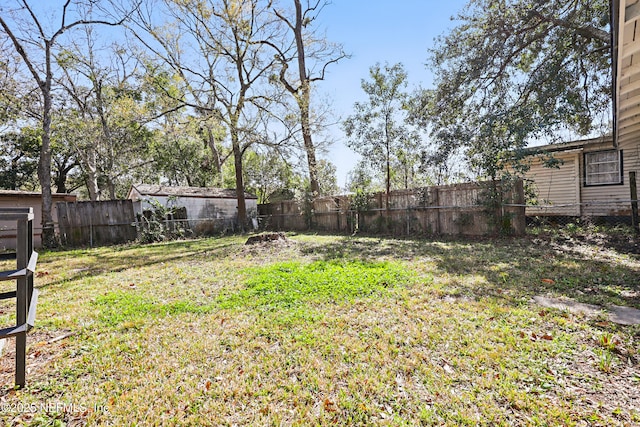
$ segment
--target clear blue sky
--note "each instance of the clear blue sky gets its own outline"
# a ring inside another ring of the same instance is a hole
[[[318,88],[333,104],[333,111],[337,118],[345,118],[351,113],[354,102],[366,99],[360,85],[361,80],[368,77],[368,68],[377,62],[393,64],[399,62],[403,63],[408,73],[410,88],[421,86],[427,88],[432,87],[432,76],[426,66],[428,48],[433,46],[435,38],[455,26],[455,22],[451,20],[466,4],[466,0],[450,0],[446,1],[428,0],[371,0],[335,0],[320,13],[318,24],[326,29],[327,40],[342,43],[345,49],[352,57],[330,68],[328,76],[324,82],[320,82]],[[345,137],[339,125],[333,125],[328,136],[334,141],[326,157],[337,167],[339,186],[344,185],[346,177],[357,161],[357,155],[344,145]]]

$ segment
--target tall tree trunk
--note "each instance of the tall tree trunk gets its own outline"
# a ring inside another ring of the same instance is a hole
[[[237,122],[230,127],[235,170],[237,204],[238,224],[243,232],[247,223],[247,217],[246,204],[244,192],[243,173],[243,165],[242,161],[243,153],[240,146],[239,137],[237,129]]]
[[[390,174],[391,170],[390,165],[390,160],[389,155],[387,155],[386,164],[386,199],[385,206],[386,210],[390,210],[390,200],[389,202],[390,194],[390,190],[391,186],[390,181]]]
[[[22,154],[21,154],[13,158],[12,159],[11,163],[10,176],[10,189],[13,190],[18,190],[17,181],[18,161],[22,158]]]
[[[389,132],[390,122],[388,115],[386,118],[385,128],[386,160],[386,198],[385,209],[388,211],[390,208],[390,199],[391,177],[390,178],[391,171],[390,159],[391,155],[391,144]]]
[[[78,150],[80,154],[80,164],[86,176],[85,181],[90,200],[93,201],[97,201],[99,197],[99,191],[97,175],[96,158],[96,152],[94,147],[87,147],[86,149]]]
[[[115,176],[113,173],[113,168],[114,160],[117,155],[114,151],[114,144],[110,126],[109,125],[105,111],[102,95],[102,80],[94,80],[94,85],[96,96],[96,105],[101,124],[102,134],[109,150],[109,166],[111,166],[106,172],[106,177],[110,200],[116,200],[115,185]]]
[[[42,143],[38,165],[38,176],[42,194],[42,243],[44,247],[53,247],[57,246],[52,210],[51,171],[51,149],[50,145],[51,123],[52,95],[51,97],[52,74],[50,56],[51,42],[45,41],[46,74],[45,81],[40,81],[40,87],[43,97],[43,115],[42,119],[43,127]]]
[[[107,177],[107,185],[109,193],[110,200],[116,200],[116,193],[115,188],[116,186],[112,178],[111,177]]]
[[[242,231],[244,231],[247,221],[246,200],[245,202],[244,187],[242,173],[242,154],[238,143],[233,143],[234,162],[235,168],[236,188],[238,216],[238,223]]]
[[[99,197],[99,190],[97,181],[97,177],[95,169],[87,172],[86,180],[85,180],[90,199],[92,201],[97,201]]]
[[[51,172],[50,126],[50,114],[47,110],[43,123],[43,129],[42,144],[38,166],[38,175],[42,196],[42,242],[45,247],[56,247],[55,231],[52,210]],[[51,99],[48,101],[50,109]]]
[[[315,147],[312,139],[310,121],[310,111],[309,102],[310,104],[309,87],[308,82],[306,82],[301,89],[301,94],[298,100],[298,104],[300,111],[300,115],[303,138],[304,145],[307,157],[310,183],[310,190],[314,198],[320,195],[320,188],[318,178],[317,162],[315,152]]]
[[[211,150],[214,162],[214,167],[217,179],[222,184],[222,162],[220,157],[220,153],[215,145],[215,138],[213,132],[207,127],[206,131],[207,133],[207,144]]]
[[[297,96],[298,105],[300,110],[300,115],[304,146],[306,151],[309,171],[310,185],[310,189],[313,197],[320,196],[320,189],[317,176],[318,176],[317,165],[315,153],[315,147],[312,139],[310,123],[310,79],[306,69],[306,61],[303,36],[303,17],[302,6],[300,0],[295,0],[296,18],[294,32],[296,44],[300,85]]]
[[[60,170],[57,176],[55,181],[56,187],[56,193],[67,193],[67,191],[66,182],[69,171],[67,168],[63,168],[65,169]]]

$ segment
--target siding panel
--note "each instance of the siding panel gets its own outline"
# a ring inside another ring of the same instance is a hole
[[[551,216],[560,215],[580,215],[579,205],[579,191],[578,160],[579,152],[559,153],[553,157],[563,161],[559,168],[546,168],[538,158],[534,160],[526,177],[536,196],[538,206],[527,206],[525,215],[547,215]]]

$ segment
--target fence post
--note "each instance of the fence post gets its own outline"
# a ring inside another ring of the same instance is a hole
[[[18,270],[26,269],[30,257],[28,239],[28,225],[29,219],[21,219],[17,221],[16,264]],[[27,276],[25,272],[25,276],[17,279],[16,296],[16,325],[23,325],[27,323],[28,307],[28,289]],[[16,335],[16,359],[15,384],[20,387],[25,387],[26,357],[26,332]]]
[[[434,187],[433,190],[433,200],[432,204],[435,206],[436,212],[436,222],[435,227],[434,234],[438,235],[441,234],[441,230],[440,205],[440,190],[438,187]]]
[[[636,233],[640,233],[640,230],[638,214],[638,198],[637,191],[636,172],[632,170],[629,174],[630,189],[631,203],[631,209],[632,225],[636,232]]]

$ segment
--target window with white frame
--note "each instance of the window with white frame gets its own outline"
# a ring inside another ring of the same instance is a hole
[[[588,153],[584,153],[585,174],[585,185],[599,185],[622,184],[622,152],[617,150],[608,150]]]

